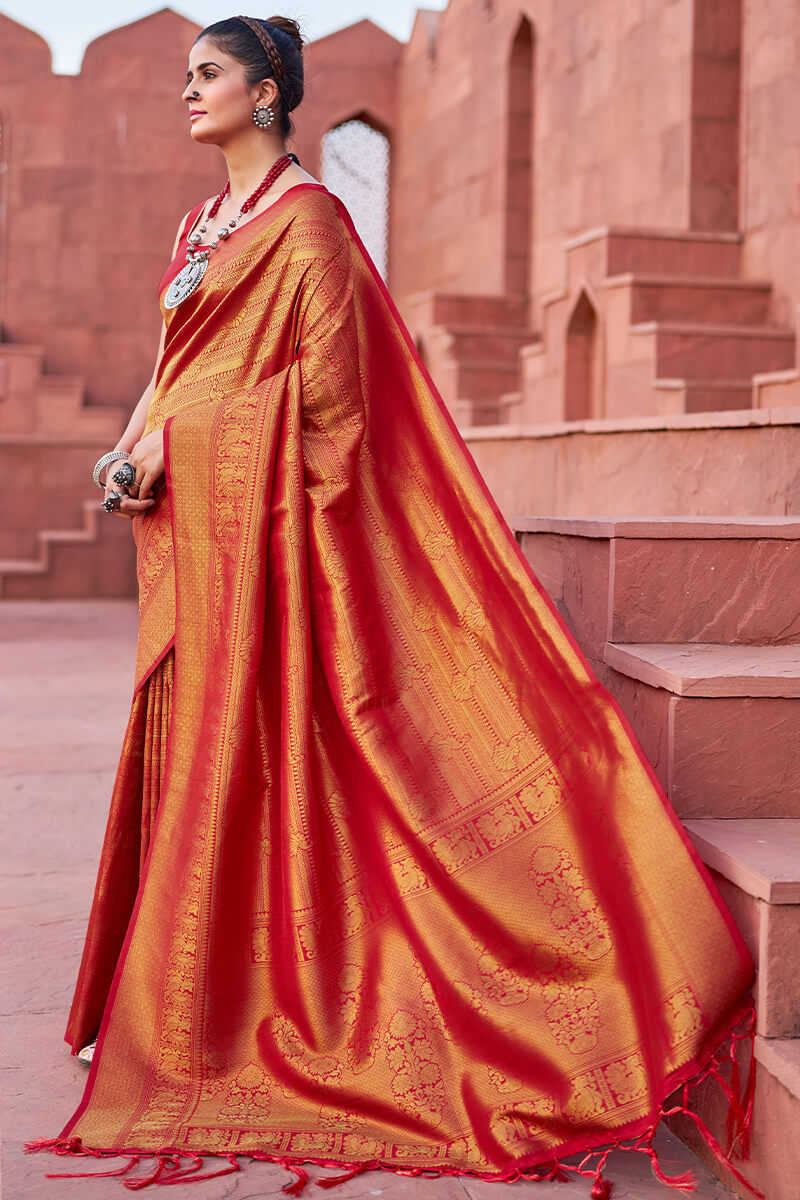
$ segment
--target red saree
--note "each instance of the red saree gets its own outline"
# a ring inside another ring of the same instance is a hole
[[[750,958],[615,706],[593,676],[496,510],[342,204],[319,184],[295,186],[215,251],[202,286],[173,312],[147,428],[165,426],[166,486],[154,511],[136,521],[142,611],[136,690],[67,1037],[75,1050],[101,1032],[83,1100],[59,1138],[30,1147],[98,1155],[157,1156],[152,1182],[174,1182],[208,1155],[281,1161],[303,1181],[302,1163],[546,1178],[555,1162],[576,1151],[647,1138],[668,1093],[702,1066],[743,1013],[752,974]],[[182,247],[161,288],[183,264]]]

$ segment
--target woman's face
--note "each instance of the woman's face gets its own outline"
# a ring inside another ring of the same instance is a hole
[[[210,40],[204,38],[195,43],[189,57],[186,87],[181,97],[188,107],[192,138],[196,141],[220,145],[246,130],[253,128],[252,114],[256,103],[265,102],[261,94],[266,85],[248,87],[244,68],[240,62],[223,51]]]

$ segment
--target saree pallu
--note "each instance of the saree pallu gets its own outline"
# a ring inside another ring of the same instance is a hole
[[[574,1151],[648,1138],[666,1095],[703,1065],[742,1014],[753,970],[744,946],[613,701],[595,679],[496,509],[342,203],[319,184],[292,187],[215,251],[200,289],[166,317],[168,335],[147,426],[165,430],[166,486],[152,512],[136,520],[141,606],[135,708],[174,659],[167,738],[141,756],[141,711],[125,750],[68,1035],[75,1050],[101,1030],[83,1101],[51,1149],[81,1153],[159,1156],[152,1183],[182,1178],[182,1156],[254,1157],[286,1163],[303,1183],[302,1162],[533,1179]],[[141,762],[164,755],[153,831],[135,801]],[[164,289],[183,263],[184,245],[161,283]]]

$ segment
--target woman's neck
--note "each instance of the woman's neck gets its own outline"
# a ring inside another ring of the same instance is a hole
[[[272,137],[254,128],[253,132],[255,136],[247,135],[241,138],[234,144],[222,148],[226,161],[230,186],[229,204],[238,211],[242,204],[256,189],[272,166],[286,151],[283,139],[277,135]]]

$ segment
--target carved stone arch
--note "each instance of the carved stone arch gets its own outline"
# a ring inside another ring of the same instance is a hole
[[[568,421],[584,420],[602,415],[600,364],[600,342],[598,308],[588,286],[584,285],[580,290],[572,309],[566,328],[564,381],[564,419]]]
[[[533,22],[523,13],[517,23],[509,48],[507,80],[506,184],[505,207],[505,291],[519,295],[530,295],[532,290],[531,263],[533,184],[534,97],[535,93],[535,32]]]
[[[389,250],[391,143],[389,131],[384,124],[366,109],[361,109],[333,122],[323,133],[321,141],[321,180],[329,190],[340,197],[349,211],[360,237],[383,279],[388,282],[389,270]]]

